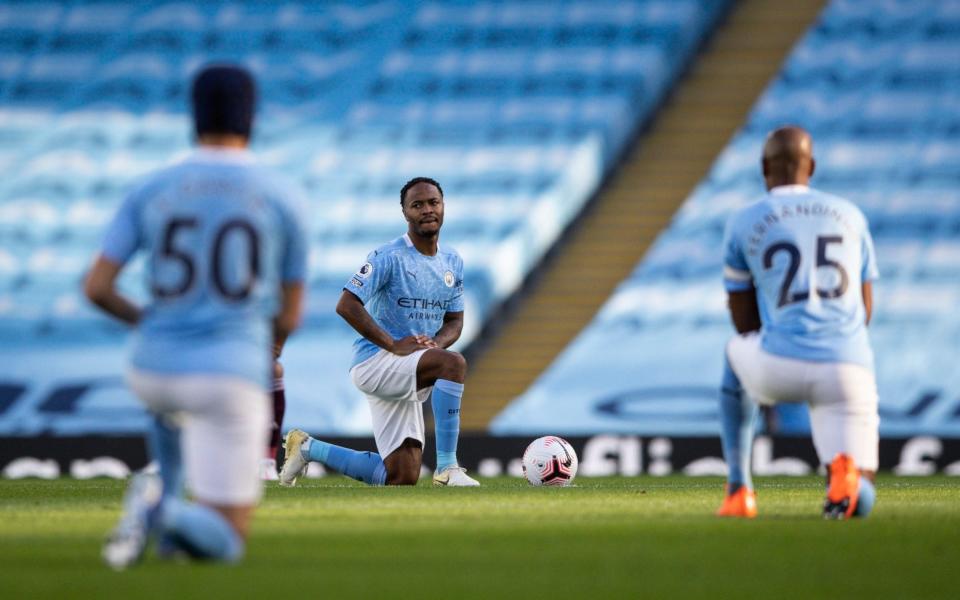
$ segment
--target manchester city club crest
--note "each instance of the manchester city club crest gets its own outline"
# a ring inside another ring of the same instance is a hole
[[[446,271],[444,274],[444,282],[447,287],[453,287],[455,282],[454,274],[450,271]]]

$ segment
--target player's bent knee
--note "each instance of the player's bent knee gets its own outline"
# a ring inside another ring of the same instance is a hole
[[[251,505],[235,506],[231,506],[207,504],[220,514],[231,526],[241,540],[246,540],[249,533],[249,529],[255,507]]]
[[[463,355],[457,352],[446,352],[444,365],[447,376],[445,378],[457,381],[462,381],[465,376],[467,368],[467,364]]]
[[[419,478],[422,459],[422,443],[412,438],[406,438],[399,447],[384,460],[387,474],[385,484],[390,485],[416,485]]]
[[[386,482],[387,485],[405,486],[412,486],[416,485],[419,478],[419,472],[412,469],[402,469],[393,473],[389,473]]]

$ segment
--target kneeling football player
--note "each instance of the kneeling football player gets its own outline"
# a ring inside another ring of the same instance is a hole
[[[371,252],[366,262],[348,282],[337,305],[337,313],[361,335],[355,343],[351,380],[368,398],[378,453],[354,451],[311,438],[301,430],[290,430],[285,439],[285,461],[279,477],[282,485],[292,486],[310,461],[318,461],[333,470],[372,485],[416,485],[420,475],[424,437],[423,402],[431,397],[435,423],[438,464],[432,481],[439,486],[479,486],[458,464],[456,455],[466,362],[461,354],[446,349],[459,338],[463,324],[463,263],[457,251],[438,243],[444,212],[443,191],[435,180],[420,177],[409,181],[400,192],[401,209],[409,227],[405,235]]]

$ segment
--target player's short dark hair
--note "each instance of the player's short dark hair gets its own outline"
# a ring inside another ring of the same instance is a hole
[[[410,188],[420,183],[427,183],[436,187],[440,193],[441,199],[443,196],[443,190],[439,183],[435,180],[429,177],[424,177],[416,177],[405,183],[400,192],[400,202],[402,206],[406,194]]]
[[[236,134],[249,138],[252,130],[256,100],[256,87],[253,77],[248,70],[240,66],[227,64],[217,64],[204,67],[194,79],[192,89],[192,101],[195,129],[198,136],[208,133],[219,134]]]

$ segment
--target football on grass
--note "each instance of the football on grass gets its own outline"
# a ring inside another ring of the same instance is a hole
[[[578,458],[572,446],[564,439],[554,436],[546,436],[537,439],[530,443],[523,455],[522,464],[524,474],[529,483],[534,486],[567,486],[571,484],[576,474],[578,465]]]

